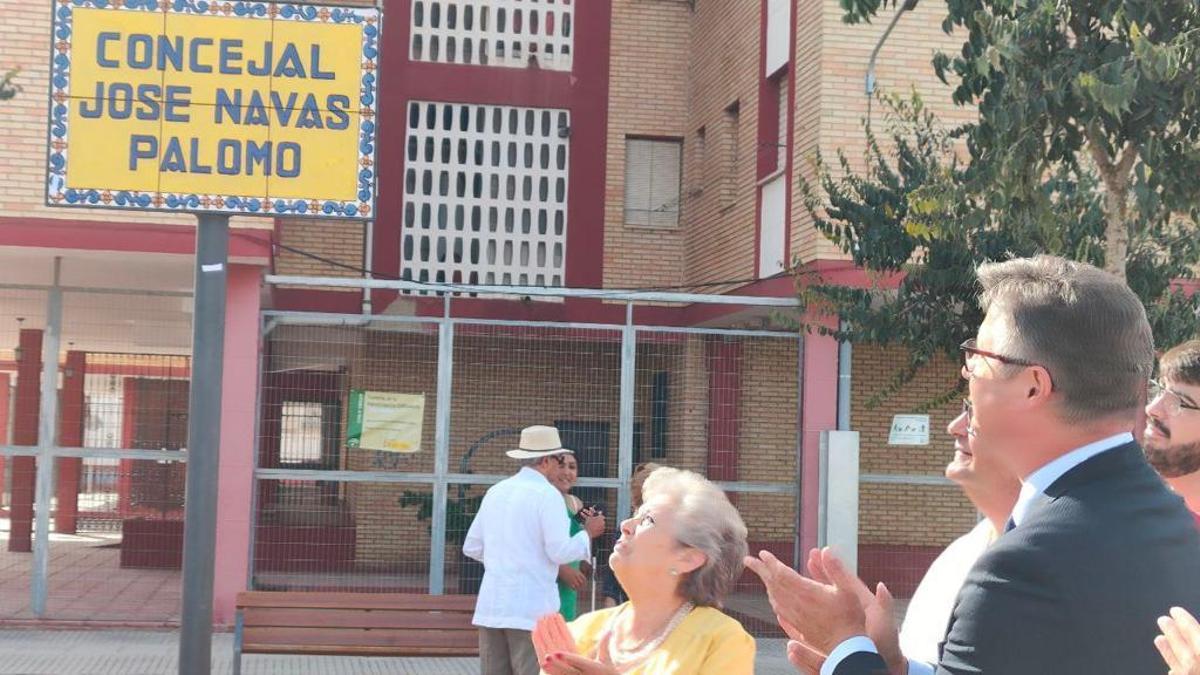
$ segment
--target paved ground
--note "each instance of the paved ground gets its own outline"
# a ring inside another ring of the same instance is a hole
[[[172,675],[177,672],[178,632],[114,631],[60,631],[7,629],[0,631],[0,675]],[[477,675],[479,671],[477,660],[449,658],[432,659],[418,658],[407,659],[340,657],[305,657],[253,655],[243,658],[243,672],[247,675],[359,675]],[[757,675],[779,675],[794,673],[783,654],[783,640],[759,640],[759,659],[755,671]],[[214,635],[212,674],[226,674],[231,672],[232,635],[228,634]]]

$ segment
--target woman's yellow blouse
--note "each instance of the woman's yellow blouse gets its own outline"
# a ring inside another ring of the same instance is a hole
[[[639,666],[628,672],[628,675],[752,675],[754,671],[755,641],[736,620],[711,607],[699,607],[692,611],[650,657]],[[598,643],[613,615],[620,607],[590,612],[568,624],[581,654],[594,659]]]

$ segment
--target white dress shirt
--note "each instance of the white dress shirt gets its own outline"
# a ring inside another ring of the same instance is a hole
[[[1089,459],[1103,452],[1133,441],[1132,432],[1123,432],[1075,449],[1047,463],[1022,480],[1022,487],[1012,515],[1013,523],[1019,527],[1036,497],[1069,471]],[[820,670],[820,675],[832,675],[841,661],[856,652],[865,651],[877,653],[877,648],[869,638],[860,635],[848,639],[837,646],[829,655]],[[909,659],[908,675],[923,675],[935,673],[936,669],[934,665]]]
[[[590,558],[590,538],[585,531],[569,536],[570,523],[562,494],[538,471],[525,466],[517,474],[494,485],[487,492],[464,540],[463,554],[483,563],[485,570],[472,623],[480,627],[532,630],[539,617],[558,611],[560,602],[556,581],[559,565]]]
[[[944,640],[954,603],[969,571],[997,534],[990,520],[983,519],[971,530],[951,543],[933,562],[919,584],[908,605],[899,635],[900,648],[907,659],[928,663],[938,661],[938,645]]]

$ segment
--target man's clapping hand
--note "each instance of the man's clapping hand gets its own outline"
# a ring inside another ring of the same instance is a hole
[[[1154,643],[1170,669],[1168,675],[1200,675],[1200,624],[1193,615],[1180,607],[1170,609],[1170,616],[1159,618],[1158,625],[1163,633],[1154,639]]]
[[[830,651],[846,639],[859,635],[869,635],[876,643],[892,674],[907,672],[907,665],[899,649],[898,638],[892,613],[892,597],[881,583],[873,595],[827,548],[812,551],[807,562],[811,578],[803,576],[780,561],[767,551],[746,559],[746,565],[762,579],[779,622],[791,639],[788,648],[788,659],[803,672],[817,672]]]

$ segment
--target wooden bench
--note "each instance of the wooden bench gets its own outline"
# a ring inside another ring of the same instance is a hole
[[[238,593],[234,648],[233,675],[240,675],[242,653],[376,656],[478,656],[478,629],[470,624],[477,597],[458,595],[432,596],[428,595],[379,593],[250,591]]]

